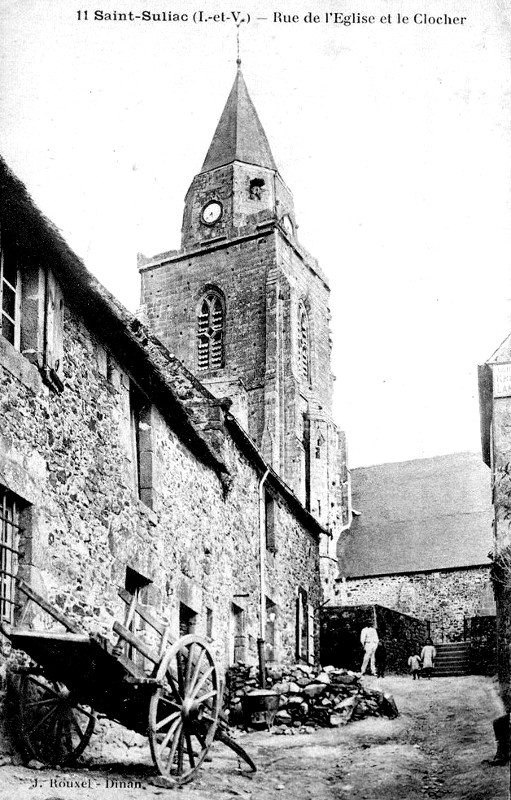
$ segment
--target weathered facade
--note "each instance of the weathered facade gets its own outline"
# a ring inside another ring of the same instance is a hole
[[[352,605],[377,603],[429,621],[432,636],[436,642],[453,642],[468,638],[471,618],[495,614],[495,608],[491,586],[489,552],[492,546],[491,509],[488,477],[478,455],[473,453],[457,453],[433,458],[379,465],[352,470],[353,504],[359,513],[348,532],[344,532],[339,542],[340,581],[337,590],[338,602]]]
[[[231,398],[232,411],[266,459],[330,535],[321,539],[324,591],[331,593],[337,571],[335,541],[348,522],[349,485],[344,434],[337,429],[332,417],[332,390],[329,285],[316,260],[299,244],[293,197],[281,177],[239,69],[200,173],[195,176],[185,199],[181,250],[138,259],[142,280],[142,300],[146,323],[215,396]]]
[[[2,334],[0,338],[0,501],[1,505],[0,608],[2,619],[44,628],[43,616],[23,607],[11,576],[21,576],[57,608],[90,631],[111,635],[112,623],[125,615],[118,588],[134,593],[171,627],[171,636],[193,630],[206,636],[223,666],[238,660],[257,661],[257,638],[265,638],[268,659],[314,661],[314,611],[320,603],[319,540],[325,532],[265,461],[229,410],[229,402],[216,400],[173,355],[97,283],[53,228],[37,211],[20,183],[1,162],[1,228]],[[260,598],[262,568],[266,595]],[[260,630],[261,608],[267,624]]]
[[[511,430],[510,426],[511,412],[511,336],[508,336],[486,363],[479,368],[480,409],[483,462],[490,468],[491,480],[491,498],[493,502],[494,528],[492,576],[497,610],[497,651],[499,679],[506,710],[511,711]]]

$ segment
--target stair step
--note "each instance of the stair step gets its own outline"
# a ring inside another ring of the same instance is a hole
[[[445,655],[441,656],[437,656],[435,660],[436,663],[448,663],[461,662],[465,662],[470,660],[468,656],[462,655]]]

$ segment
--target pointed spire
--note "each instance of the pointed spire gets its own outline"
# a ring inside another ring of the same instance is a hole
[[[249,94],[240,67],[240,60],[238,56],[238,69],[232,88],[221,116],[203,165],[200,172],[205,172],[236,161],[253,164],[275,170],[277,169],[267,138]]]

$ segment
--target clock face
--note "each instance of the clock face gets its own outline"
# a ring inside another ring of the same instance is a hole
[[[213,225],[221,218],[223,209],[222,204],[218,201],[210,201],[203,207],[202,212],[202,220],[205,224],[209,225]]]

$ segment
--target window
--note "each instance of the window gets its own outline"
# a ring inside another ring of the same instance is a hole
[[[210,291],[203,298],[200,305],[197,322],[197,355],[199,371],[214,370],[222,368],[224,364],[224,341],[225,313],[223,301],[218,292]]]
[[[124,624],[128,631],[136,636],[143,641],[145,640],[147,627],[138,610],[140,606],[146,606],[148,603],[148,592],[151,580],[147,578],[130,567],[126,567],[125,590],[130,596],[130,601],[126,609],[126,614]],[[125,648],[126,655],[139,666],[143,669],[147,669],[150,665],[146,658],[137,649],[126,641]]]
[[[249,190],[249,198],[252,200],[261,200],[265,182],[262,178],[255,178],[250,181]]]
[[[179,622],[180,636],[184,636],[195,632],[197,619],[197,613],[183,603],[180,603],[179,618]]]
[[[321,457],[321,451],[323,446],[325,442],[325,440],[321,434],[317,438],[316,442],[315,455],[316,459],[320,459]]]
[[[213,636],[213,610],[207,606],[206,611],[206,638],[211,641],[214,637]]]
[[[229,651],[229,661],[231,665],[240,662],[245,662],[246,656],[246,647],[245,624],[244,610],[236,604],[232,602],[231,607],[230,632]]]
[[[310,382],[310,334],[308,314],[304,306],[300,304],[299,315],[299,329],[298,333],[299,347],[298,345],[299,366],[300,372],[303,378]]]
[[[20,280],[16,249],[10,245],[5,233],[0,240],[0,286],[1,308],[0,328],[2,336],[19,350],[20,344]]]
[[[300,587],[298,590],[296,605],[296,652],[297,660],[312,664],[314,661],[314,609],[308,602],[308,596],[306,590]]]
[[[266,627],[265,631],[266,657],[269,662],[273,662],[277,660],[276,646],[277,616],[277,606],[272,600],[266,597]]]
[[[150,508],[153,508],[153,456],[152,433],[152,407],[145,395],[132,383],[130,389],[130,406],[132,441],[134,472],[135,483],[139,499]]]
[[[276,536],[275,513],[275,500],[269,492],[265,491],[265,530],[266,548],[271,552],[276,552]]]
[[[63,300],[60,288],[51,271],[41,267],[35,261],[33,255],[21,251],[10,232],[1,227],[0,232],[0,334],[5,339],[39,369],[44,381],[53,389],[60,392],[64,387],[62,382],[63,366]]]
[[[4,488],[0,486],[0,619],[9,623],[13,623],[15,596],[15,578],[18,567],[18,546],[21,529],[19,524],[20,504],[16,496]]]

